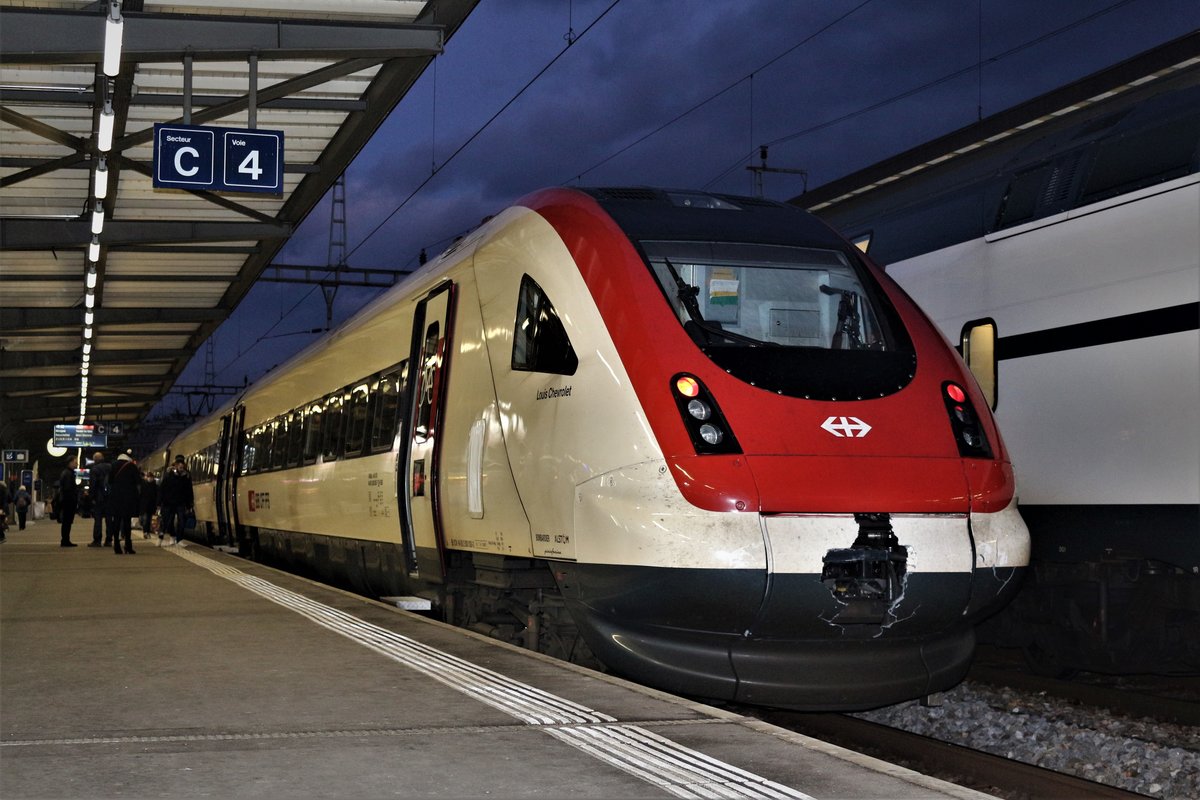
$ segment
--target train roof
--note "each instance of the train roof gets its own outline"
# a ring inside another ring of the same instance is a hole
[[[764,198],[710,193],[695,190],[651,188],[642,186],[586,188],[580,190],[592,197],[632,240],[729,241],[782,245],[842,248],[846,243],[822,221],[790,204]]]
[[[853,239],[870,237],[870,252],[879,261],[892,262],[1103,199],[1197,172],[1200,142],[1200,32],[1194,32],[1123,63],[793,198],[790,202],[813,211]]]

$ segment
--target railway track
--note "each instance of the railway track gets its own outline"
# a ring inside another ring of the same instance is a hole
[[[787,729],[879,758],[980,791],[1011,800],[1064,800],[1068,798],[1085,798],[1102,800],[1106,798],[1137,798],[1141,795],[1103,784],[1060,773],[841,714],[819,714],[738,708],[739,712]]]
[[[1115,685],[1087,683],[1071,680],[1053,679],[1001,667],[986,665],[974,665],[966,680],[996,686],[1005,686],[1028,693],[1037,692],[1079,704],[1107,709],[1111,713],[1131,717],[1142,717],[1181,725],[1200,726],[1200,702],[1181,697],[1155,692],[1137,691]]]

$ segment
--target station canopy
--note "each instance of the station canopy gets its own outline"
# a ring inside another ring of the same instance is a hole
[[[105,418],[133,431],[174,384],[197,350],[229,315],[297,228],[465,19],[479,0],[125,0],[121,2],[18,1],[0,4],[0,442],[34,448],[51,436],[53,424]],[[155,123],[283,132],[282,192],[231,193],[152,186]]]

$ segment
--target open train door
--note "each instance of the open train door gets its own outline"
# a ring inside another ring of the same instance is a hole
[[[404,546],[409,575],[427,581],[440,582],[444,574],[444,545],[439,499],[440,491],[438,478],[442,438],[441,424],[445,400],[454,317],[455,286],[447,280],[418,302],[415,313],[406,390],[410,401],[405,429],[406,445],[400,463],[399,484],[403,498]]]
[[[219,447],[219,465],[215,488],[216,511],[220,543],[235,547],[237,543],[236,529],[237,525],[236,494],[237,479],[240,469],[241,449],[240,445],[244,416],[244,407],[239,405],[222,417],[222,426]]]

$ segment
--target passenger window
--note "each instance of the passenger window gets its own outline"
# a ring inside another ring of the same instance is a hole
[[[242,437],[242,448],[240,470],[240,475],[245,475],[250,474],[253,470],[255,450],[253,436],[253,432],[243,432]]]
[[[322,451],[323,411],[321,403],[313,403],[309,406],[306,416],[303,453],[303,464],[310,464],[315,463],[317,457]]]
[[[331,461],[338,458],[340,451],[340,440],[341,436],[343,395],[339,392],[326,398],[324,414],[323,455],[325,461]]]
[[[556,309],[540,287],[533,279],[526,275],[521,284],[515,323],[511,368],[515,370],[567,375],[574,375],[578,365],[578,360]]]
[[[288,448],[288,434],[289,422],[287,417],[281,416],[272,423],[273,433],[271,468],[276,469],[281,469],[285,466]]]
[[[258,427],[255,437],[256,443],[255,472],[261,472],[270,469],[270,459],[271,429],[268,423]]]
[[[375,388],[376,404],[371,436],[371,451],[378,452],[390,449],[394,443],[401,405],[401,393],[404,365],[381,378]]]
[[[965,363],[975,377],[990,407],[995,410],[997,403],[997,329],[994,321],[990,319],[967,322],[962,329],[961,340],[961,352]]]
[[[363,448],[369,415],[369,386],[364,383],[354,387],[349,396],[349,402],[346,408],[346,440],[344,454],[348,457],[361,455]]]
[[[304,439],[304,415],[302,410],[291,412],[288,416],[288,445],[287,466],[292,467],[300,464]]]
[[[257,471],[260,451],[259,446],[259,433],[257,429],[252,429],[244,433],[244,440],[242,464],[242,468],[243,474],[251,474]]]
[[[1094,202],[1186,175],[1196,170],[1197,130],[1200,126],[1200,116],[1192,115],[1184,125],[1177,121],[1159,127],[1126,135],[1106,141],[1100,145],[1085,187],[1081,204]]]
[[[419,376],[419,401],[417,405],[414,433],[418,441],[424,441],[432,435],[431,422],[434,418],[433,412],[441,363],[440,356],[440,324],[436,320],[427,327],[421,355],[421,372]]]

